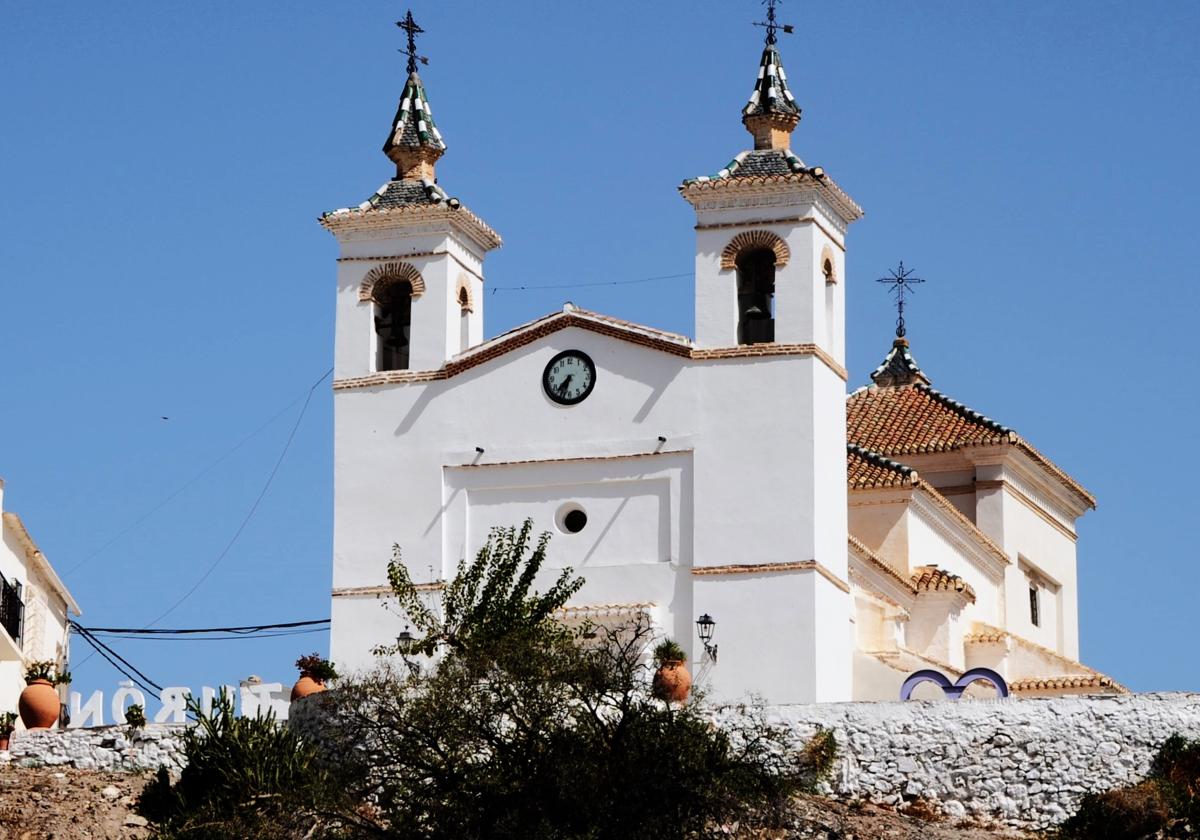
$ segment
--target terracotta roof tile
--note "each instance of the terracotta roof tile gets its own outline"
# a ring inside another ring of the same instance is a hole
[[[973,604],[977,598],[972,587],[959,576],[950,573],[931,565],[914,567],[910,576],[911,583],[918,592],[926,591],[953,591],[961,594]]]
[[[847,445],[847,475],[849,487],[853,489],[862,489],[912,486],[918,477],[916,471],[884,456],[877,452],[852,444]]]
[[[920,381],[898,387],[867,387],[854,392],[847,401],[847,439],[852,443],[890,457],[952,451],[972,446],[1015,445],[1093,508],[1095,498],[1073,479],[1019,436],[1016,432],[952,399]]]
[[[1129,693],[1128,689],[1111,678],[1101,674],[1091,675],[1067,675],[1038,678],[1022,679],[1009,683],[1009,690],[1014,693],[1027,693],[1040,691],[1087,688],[1108,689],[1116,693],[1125,694]]]

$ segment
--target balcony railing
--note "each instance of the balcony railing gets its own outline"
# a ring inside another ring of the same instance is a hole
[[[14,641],[19,641],[21,633],[24,607],[19,590],[8,582],[4,577],[0,574],[0,624]]]

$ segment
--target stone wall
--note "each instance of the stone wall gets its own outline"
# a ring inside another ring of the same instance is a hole
[[[164,767],[175,772],[183,767],[182,736],[185,724],[148,724],[144,729],[131,731],[128,726],[110,726],[61,730],[19,731],[12,733],[8,753],[0,752],[0,764],[12,762],[25,766],[68,765],[80,769],[118,771],[153,770]]]
[[[1200,739],[1200,694],[1171,693],[1079,698],[896,702],[774,706],[764,710],[769,723],[786,728],[800,747],[821,727],[834,732],[840,751],[828,792],[843,799],[864,799],[892,805],[920,798],[937,802],[949,817],[978,817],[1022,828],[1042,828],[1056,824],[1074,812],[1083,794],[1130,784],[1143,778],[1160,744],[1173,733]],[[150,725],[132,736],[125,726],[14,734],[7,760],[28,764],[72,765],[84,769],[128,770],[181,767],[181,725]],[[289,727],[328,750],[336,750],[319,696],[293,704]],[[742,713],[732,705],[713,712],[718,721]]]
[[[1160,744],[1173,733],[1200,738],[1200,694],[1171,693],[1078,698],[862,703],[768,707],[767,721],[788,728],[799,746],[820,727],[834,731],[840,752],[829,792],[841,798],[858,798],[892,805],[919,798],[935,801],[951,817],[973,816],[1022,828],[1044,828],[1060,822],[1075,811],[1083,794],[1126,785],[1143,778]],[[718,720],[739,713],[735,706],[717,712]]]

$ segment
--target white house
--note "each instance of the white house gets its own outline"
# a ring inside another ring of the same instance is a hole
[[[19,516],[3,509],[3,483],[0,479],[0,529],[2,533],[0,544],[0,712],[16,711],[18,698],[25,686],[24,673],[26,665],[35,661],[53,661],[63,670],[69,660],[69,613],[80,614],[79,606],[27,531]]]
[[[434,169],[445,148],[420,77],[412,69],[384,149],[397,171],[367,202],[320,218],[339,241],[335,355],[335,517],[331,656],[343,667],[367,666],[371,648],[400,633],[404,620],[380,608],[390,547],[397,542],[414,579],[435,590],[463,557],[475,553],[491,527],[532,520],[554,533],[550,553],[554,567],[570,566],[587,579],[571,610],[615,618],[642,613],[688,649],[718,698],[755,693],[777,703],[893,698],[908,672],[933,666],[953,678],[972,665],[993,666],[1022,693],[1120,689],[1078,662],[1074,520],[1094,503],[1090,495],[1020,437],[934,391],[899,339],[868,387],[847,396],[844,341],[847,233],[863,211],[821,168],[808,166],[790,147],[800,116],[771,29],[742,119],[754,143],[713,176],[686,180],[679,190],[696,212],[694,339],[571,307],[484,340],[484,261],[501,237],[437,182]],[[715,618],[719,662],[706,655],[696,639],[695,621],[704,613]]]

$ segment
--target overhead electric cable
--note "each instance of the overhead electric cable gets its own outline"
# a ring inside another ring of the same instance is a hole
[[[310,386],[296,420],[292,427],[281,451],[261,490],[231,538],[216,558],[189,590],[166,610],[140,629],[147,629],[170,614],[194,594],[226,557],[253,517],[273,482],[293,441],[317,387],[333,373],[332,367]],[[90,654],[80,662],[80,666],[88,661],[93,654]]]
[[[144,626],[148,628],[170,614],[194,594],[226,557],[253,517],[272,484],[289,450],[317,387],[333,373],[332,367],[310,386],[298,416],[290,431],[283,447],[261,490],[231,538],[217,557],[187,592],[166,610]]]
[[[83,627],[77,624],[78,628],[94,633],[156,634],[181,634],[227,632],[252,632],[262,630],[283,629],[324,624],[329,624],[331,619],[325,619],[242,626],[202,628],[185,628],[179,629],[157,628],[122,628],[100,627]]]
[[[94,648],[94,653],[98,653],[112,665],[120,673],[140,688],[154,695],[156,689],[150,685],[158,685],[150,681],[149,685],[131,673],[114,659],[115,654],[110,655],[111,648],[91,637],[85,632],[81,632],[80,636]],[[157,691],[161,692],[161,687],[157,687]],[[84,661],[91,658],[90,654]],[[132,670],[137,671],[130,666]]]
[[[243,634],[221,635],[161,636],[151,636],[124,634],[110,634],[106,633],[96,634],[96,638],[160,642],[168,641],[177,642],[210,641],[251,641],[261,639],[296,636],[327,632],[327,627],[305,628],[283,631],[271,631],[251,635]]]
[[[493,294],[498,291],[522,291],[548,289],[563,289],[608,286],[620,286],[643,283],[661,280],[678,279],[694,276],[694,271],[680,274],[654,276],[629,280],[607,281],[537,285],[501,286],[491,286],[489,291]]]
[[[94,558],[105,551],[156,513],[196,483],[268,427],[305,397],[310,391],[299,395],[251,432],[159,502],[128,525],[123,528],[73,566],[64,573],[70,575]]]

